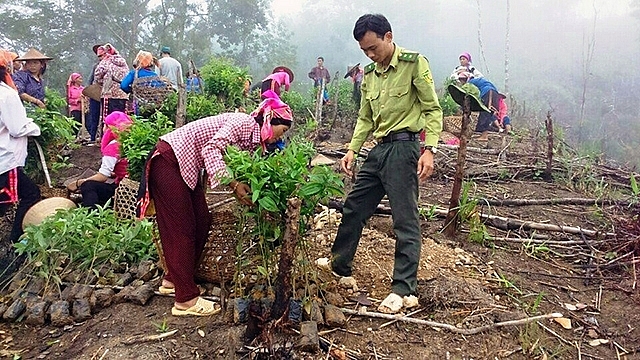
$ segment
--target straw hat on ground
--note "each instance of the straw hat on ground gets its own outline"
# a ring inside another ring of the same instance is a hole
[[[36,225],[41,223],[46,218],[56,213],[57,210],[62,209],[67,209],[76,208],[76,204],[69,199],[61,197],[52,197],[40,201],[32,206],[25,215],[22,225],[23,229],[29,225]]]
[[[53,58],[46,56],[34,48],[30,48],[22,57],[15,59],[17,61],[38,60],[52,60]]]

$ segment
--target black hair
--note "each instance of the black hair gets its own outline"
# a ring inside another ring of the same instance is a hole
[[[364,36],[367,31],[375,32],[378,38],[383,38],[386,33],[392,31],[391,26],[386,17],[380,14],[365,14],[360,17],[356,22],[353,31],[353,35],[356,41],[360,41]]]
[[[272,117],[270,121],[271,125],[285,125],[289,127],[291,127],[292,123],[292,121],[276,117]],[[263,114],[261,113],[254,118],[257,123],[258,123],[261,127],[264,121]]]
[[[6,77],[8,71],[7,67],[3,66],[0,66],[0,82],[4,82],[4,80]]]
[[[316,59],[318,59],[324,61],[324,58],[321,56]]]

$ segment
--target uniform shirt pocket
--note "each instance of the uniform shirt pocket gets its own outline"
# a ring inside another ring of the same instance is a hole
[[[409,99],[410,95],[411,85],[409,82],[409,84],[399,85],[400,86],[389,87],[387,91],[389,100],[385,106],[387,111],[394,112],[400,112],[408,110],[411,107]]]
[[[374,118],[380,113],[380,93],[379,89],[366,89],[368,90],[362,92],[366,100],[369,102]]]

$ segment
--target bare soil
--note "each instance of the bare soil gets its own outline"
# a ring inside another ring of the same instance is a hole
[[[478,206],[479,213],[543,223],[579,227],[618,234],[607,247],[588,250],[571,242],[591,243],[594,239],[561,232],[485,229],[493,239],[480,243],[467,240],[469,228],[465,223],[456,239],[447,239],[440,232],[444,225],[443,217],[424,218],[422,225],[423,241],[419,274],[419,312],[410,317],[469,328],[556,312],[571,320],[572,328],[567,330],[554,320],[542,320],[523,325],[501,327],[466,336],[433,327],[401,321],[389,324],[389,320],[360,316],[349,316],[345,328],[335,330],[320,324],[320,331],[333,330],[322,335],[331,344],[331,350],[310,354],[293,350],[290,359],[346,359],[345,354],[360,359],[640,359],[640,296],[636,282],[636,264],[627,264],[640,255],[638,233],[620,232],[620,224],[635,224],[636,207],[608,205],[564,205]],[[63,328],[49,326],[37,327],[16,323],[0,322],[0,355],[6,358],[49,359],[255,359],[257,355],[242,353],[245,324],[234,324],[230,312],[209,318],[185,318],[171,316],[172,297],[155,296],[147,305],[119,304],[100,311],[87,321]],[[508,139],[493,133],[489,144],[469,143],[474,147],[503,150],[506,156],[470,153],[470,157],[481,157],[485,162],[469,161],[467,170],[474,174],[472,195],[489,199],[593,198],[598,196],[592,186],[583,193],[572,190],[579,187],[564,181],[545,182],[535,175],[541,156],[534,139],[524,134]],[[372,302],[367,311],[374,311],[390,290],[394,245],[393,225],[390,216],[374,215],[364,231],[354,264],[358,290],[340,288],[330,281],[326,288],[339,292],[345,299],[344,308],[357,309],[357,295],[364,294]],[[421,188],[421,204],[426,209],[435,204],[446,209],[451,193],[456,151],[444,150],[436,155],[436,173]],[[310,245],[310,257],[328,257],[336,229],[335,222],[310,231],[304,237]],[[99,151],[95,148],[82,147],[71,154],[70,161],[75,166],[57,177],[62,179],[99,165]],[[178,331],[165,339],[126,345],[127,340],[138,335],[157,335],[160,327],[167,331]],[[603,256],[612,261],[630,249],[616,244],[632,244],[629,256],[606,266],[587,267],[594,264],[604,264]],[[277,344],[296,343],[297,334],[288,331],[276,337]],[[525,240],[547,235],[548,244],[497,240],[501,238]],[[345,149],[340,140],[322,144],[322,150],[339,151]],[[604,344],[592,347],[588,342],[603,338]],[[577,304],[587,305],[583,310],[567,310]],[[619,195],[628,190],[623,187],[612,192]],[[567,241],[566,245],[550,245],[554,241]],[[618,251],[607,255],[607,249]],[[348,189],[351,180],[345,179]]]

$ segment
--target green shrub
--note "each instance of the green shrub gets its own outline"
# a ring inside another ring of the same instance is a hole
[[[357,116],[360,105],[360,103],[354,102],[353,93],[353,88],[354,86],[352,81],[343,79],[338,82],[338,116],[345,119],[351,119],[356,120]],[[332,98],[335,96],[335,89],[332,87],[330,87],[330,99],[334,101],[336,100]]]
[[[450,116],[454,115],[460,111],[460,106],[455,102],[451,96],[448,91],[448,86],[457,82],[451,78],[447,78],[443,83],[443,87],[442,91],[439,91],[438,94],[439,102],[443,112],[443,116]]]
[[[151,223],[147,221],[123,220],[117,218],[113,210],[106,208],[91,209],[84,207],[76,209],[61,210],[38,225],[33,225],[26,228],[21,242],[15,244],[17,254],[26,255],[27,260],[25,266],[32,266],[31,275],[42,278],[59,286],[65,275],[76,270],[97,273],[105,264],[112,269],[119,267],[122,263],[135,264],[142,260],[154,258],[157,254],[151,238]]]
[[[456,114],[460,110],[460,106],[456,103],[448,92],[445,92],[443,96],[439,96],[439,102],[443,112],[443,116],[451,116]]]
[[[308,165],[315,152],[312,143],[304,143],[290,143],[285,149],[267,157],[263,157],[261,148],[253,153],[240,150],[234,147],[228,147],[224,158],[230,175],[222,181],[228,183],[233,179],[249,185],[251,189],[251,199],[256,206],[250,207],[245,207],[245,216],[256,221],[255,234],[258,239],[263,265],[257,270],[270,282],[275,268],[273,246],[282,240],[284,225],[284,216],[287,206],[287,200],[296,197],[302,200],[300,223],[300,232],[304,232],[306,228],[306,221],[314,212],[316,205],[325,202],[332,196],[343,195],[343,184],[340,176],[327,166],[317,166],[309,169]]]
[[[291,91],[281,93],[281,98],[285,103],[289,105],[292,111],[295,121],[305,118],[309,115],[309,110],[313,112],[314,110],[314,99],[312,94],[308,93],[306,96],[301,93],[294,90],[289,90]]]
[[[219,114],[232,109],[225,109],[225,104],[215,97],[200,94],[188,93],[186,100],[186,123],[206,117]],[[160,109],[160,111],[166,116],[171,119],[175,118],[177,108],[178,96],[174,93],[167,98]]]
[[[158,111],[149,119],[135,118],[133,123],[128,130],[124,131],[119,134],[120,144],[120,155],[128,160],[128,173],[130,178],[137,181],[141,179],[147,157],[150,152],[158,141],[159,137],[173,130],[173,124],[168,117]]]
[[[63,115],[60,110],[64,111],[66,104],[66,100],[60,96],[57,92],[47,89],[46,96],[46,110],[29,105],[26,106],[27,116],[32,118],[36,124],[40,127],[41,135],[35,138],[41,146],[45,155],[45,159],[50,168],[58,168],[59,154],[64,147],[74,143],[76,132],[80,125],[73,118]],[[42,183],[44,180],[43,170],[39,155],[35,144],[30,142],[28,148],[28,154],[25,171],[30,178],[37,183]]]
[[[215,96],[224,104],[224,108],[229,109],[233,109],[244,105],[244,89],[245,83],[250,77],[247,69],[239,67],[233,64],[232,60],[221,58],[212,57],[201,69],[201,77],[204,82],[205,94]]]

